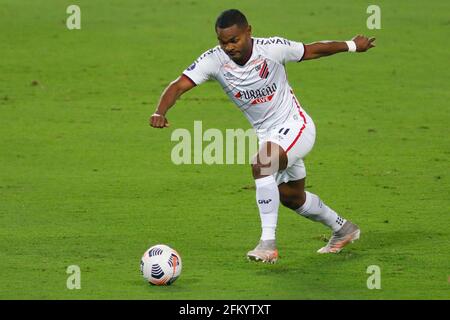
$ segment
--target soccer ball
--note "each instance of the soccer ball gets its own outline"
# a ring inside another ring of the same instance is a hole
[[[171,285],[179,276],[182,269],[182,264],[180,255],[173,249],[166,245],[158,244],[148,249],[144,254],[141,260],[140,267],[141,273],[148,282],[153,285]]]

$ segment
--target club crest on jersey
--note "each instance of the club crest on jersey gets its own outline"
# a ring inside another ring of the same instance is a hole
[[[268,65],[266,60],[264,60],[264,62],[260,65],[258,65],[255,69],[257,72],[259,69],[259,76],[263,79],[267,79],[269,72]]]
[[[238,99],[243,100],[241,99],[249,100],[252,105],[263,103],[271,101],[277,89],[276,83],[272,83],[274,84],[267,86],[260,89],[252,90],[254,89],[243,91],[238,91],[234,96]]]

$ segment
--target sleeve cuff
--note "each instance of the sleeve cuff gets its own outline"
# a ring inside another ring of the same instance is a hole
[[[191,77],[187,75],[183,72],[182,75],[183,76],[187,78],[194,86],[197,86],[197,84]]]
[[[299,62],[301,62],[303,60],[305,53],[305,46],[303,42],[301,43],[303,47],[303,53],[301,57],[298,61]]]

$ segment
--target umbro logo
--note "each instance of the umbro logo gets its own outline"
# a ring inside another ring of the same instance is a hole
[[[224,72],[224,77],[228,80],[233,80],[237,79],[237,77],[231,73],[230,72],[226,72],[225,74]]]

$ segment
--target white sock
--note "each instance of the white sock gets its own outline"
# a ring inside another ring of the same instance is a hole
[[[306,200],[304,204],[299,208],[294,210],[299,214],[305,217],[314,221],[320,222],[329,227],[335,232],[339,230],[343,225],[347,221],[341,217],[334,211],[321,201],[321,199],[316,195],[309,192],[305,191],[306,195]]]
[[[256,199],[260,214],[262,230],[261,240],[274,240],[277,223],[278,211],[280,200],[278,186],[273,176],[266,176],[266,177],[255,180],[256,190]]]

